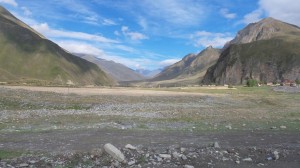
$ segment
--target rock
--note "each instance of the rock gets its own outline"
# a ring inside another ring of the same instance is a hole
[[[232,128],[232,126],[231,125],[227,125],[224,127],[231,130]]]
[[[216,148],[220,148],[219,143],[218,142],[214,142],[213,147]]]
[[[104,145],[104,150],[111,156],[115,159],[120,162],[126,163],[125,157],[123,153],[118,149],[116,147],[109,143],[108,143]]]
[[[20,164],[16,167],[20,167],[20,168],[24,167],[28,167],[30,165],[26,163],[21,163],[23,164]]]
[[[279,152],[278,151],[274,151],[273,153],[274,157],[274,160],[278,160],[279,158]]]
[[[281,129],[286,129],[288,127],[284,126],[280,126]]]
[[[29,163],[32,164],[34,164],[38,162],[34,160],[30,160]]]
[[[194,168],[194,166],[188,165],[184,165],[184,168]]]
[[[125,147],[125,148],[133,150],[136,150],[138,148],[130,144],[127,144]]]
[[[269,161],[274,159],[271,157],[267,157],[268,162]]]
[[[262,163],[258,163],[257,166],[264,166],[264,164]]]
[[[179,159],[181,156],[182,155],[177,152],[173,152],[172,155],[174,158]]]
[[[252,158],[245,158],[241,161],[249,162],[252,162]]]
[[[128,164],[130,166],[134,165],[136,163],[133,159],[132,161],[129,161]]]
[[[186,150],[186,148],[181,147],[180,149],[181,153],[185,152]]]
[[[159,154],[159,158],[160,157],[164,159],[171,159],[171,155],[169,154]]]
[[[162,158],[158,157],[156,157],[157,161],[160,162],[162,161]]]
[[[184,155],[181,156],[182,160],[187,160],[187,157]]]
[[[278,128],[274,126],[272,127],[270,128],[272,129],[274,129]]]
[[[240,164],[240,161],[238,160],[234,162],[237,164]]]

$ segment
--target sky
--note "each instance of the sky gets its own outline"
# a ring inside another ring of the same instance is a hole
[[[49,39],[70,52],[92,55],[101,58],[123,64],[133,69],[145,69],[152,70],[159,69],[172,64],[180,60],[186,55],[190,53],[197,53],[209,46],[217,48],[222,48],[224,44],[234,38],[237,32],[250,23],[256,22],[265,17],[271,17],[300,26],[300,0],[184,0],[0,0],[0,4],[10,11],[11,13]]]

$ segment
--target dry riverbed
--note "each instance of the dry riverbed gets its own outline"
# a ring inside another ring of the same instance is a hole
[[[293,92],[276,92],[271,88],[266,87],[258,88],[246,88],[240,87],[236,89],[188,88],[136,89],[130,88],[64,88],[42,87],[0,86],[0,167],[30,167],[143,167],[254,167],[258,166],[265,167],[299,167],[300,163],[300,104],[300,94]],[[119,162],[104,151],[103,146],[106,142],[116,146],[125,155],[126,163]],[[136,149],[125,148],[126,144],[132,144]]]

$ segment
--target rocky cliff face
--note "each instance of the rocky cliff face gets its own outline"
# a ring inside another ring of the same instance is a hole
[[[215,84],[244,84],[249,79],[255,79],[264,83],[279,81],[286,79],[293,80],[300,79],[300,31],[299,27],[282,22],[271,18],[261,20],[260,22],[248,25],[245,29],[241,30],[233,40],[226,44],[220,57],[216,64],[209,68],[202,82],[205,84],[217,83]]]

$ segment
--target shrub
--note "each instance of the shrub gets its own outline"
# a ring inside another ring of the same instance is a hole
[[[247,84],[248,87],[251,87],[258,86],[258,81],[254,79],[248,79],[246,84]]]
[[[295,82],[297,85],[300,85],[300,79],[296,79]]]

